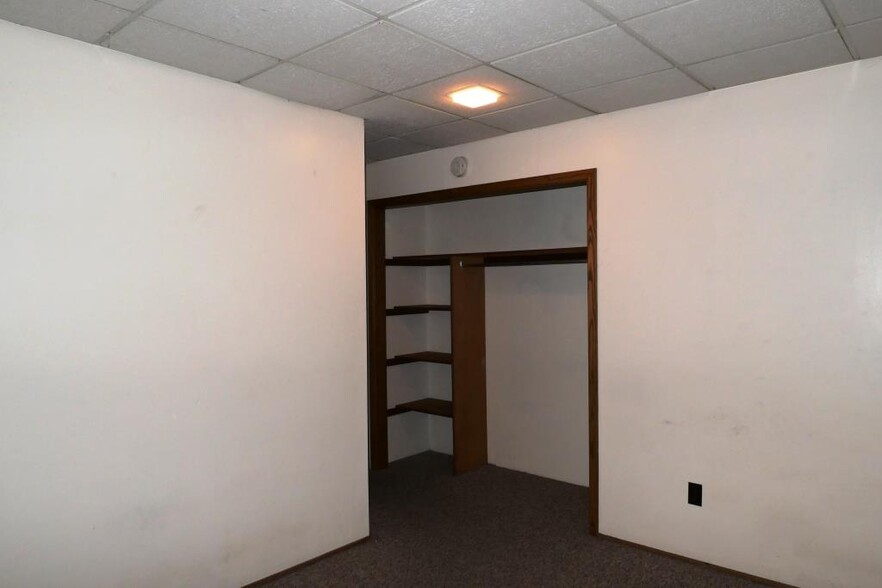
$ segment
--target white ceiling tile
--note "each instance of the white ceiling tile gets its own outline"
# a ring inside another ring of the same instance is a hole
[[[130,15],[128,11],[92,0],[1,0],[0,5],[0,19],[89,42],[95,42],[103,35]]]
[[[470,120],[461,120],[454,122],[422,130],[406,135],[404,139],[438,148],[447,147],[486,139],[506,134],[505,131]]]
[[[679,4],[689,0],[595,0],[593,3],[608,11],[621,20],[625,20]]]
[[[669,69],[664,71],[649,74],[584,90],[566,95],[567,98],[597,112],[609,112],[682,97],[706,91],[704,87],[676,69]]]
[[[689,70],[702,79],[719,88],[731,86],[795,73],[846,62],[852,59],[838,32],[832,31],[810,37],[720,58],[690,66]]]
[[[296,62],[312,69],[355,82],[382,91],[391,93],[478,65],[478,62],[390,24],[382,22],[313,51],[296,59]]]
[[[619,80],[669,68],[671,64],[617,27],[614,26],[494,63],[499,68],[555,92],[566,93],[592,86]]]
[[[882,19],[875,20],[848,27],[847,29],[851,36],[856,46],[859,56],[864,59],[882,55]]]
[[[408,5],[412,4],[417,0],[348,0],[352,3],[378,14],[387,15]]]
[[[388,135],[382,132],[378,132],[377,130],[365,128],[364,131],[364,137],[366,142],[373,142],[388,136]]]
[[[515,132],[555,124],[589,116],[594,114],[567,101],[555,97],[530,104],[515,107],[477,117],[473,120],[479,121],[510,132]]]
[[[104,3],[113,5],[122,8],[129,10],[134,11],[142,7],[148,0],[102,0]]]
[[[549,92],[488,66],[482,66],[462,72],[398,93],[399,96],[429,106],[466,117],[511,107],[551,96]],[[474,85],[480,85],[496,90],[503,94],[496,103],[474,109],[455,103],[449,97],[450,93]]]
[[[627,22],[635,31],[681,64],[689,64],[790,40],[833,29],[833,24],[821,3],[816,0],[696,0],[632,20]]]
[[[365,126],[373,132],[383,132],[394,135],[402,134],[419,129],[451,121],[457,118],[453,115],[413,103],[391,96],[385,96],[375,100],[344,109],[343,113],[365,119]]]
[[[393,20],[411,29],[482,60],[489,61],[516,54],[608,25],[610,21],[579,0],[430,0],[391,17]]]
[[[256,2],[245,0],[227,0],[221,3],[214,0],[164,0],[146,12],[147,16],[278,58],[287,59],[335,38],[372,21],[373,17],[362,11],[334,0],[263,0]]]
[[[398,138],[386,138],[378,141],[366,143],[365,148],[365,158],[370,161],[379,161],[407,155],[421,152],[433,149],[430,147]]]
[[[337,110],[367,101],[377,96],[378,92],[350,82],[336,78],[285,62],[244,82],[243,85],[298,102],[326,109]]]
[[[230,81],[237,81],[273,65],[278,61],[273,58],[238,47],[169,25],[144,18],[139,18],[122,29],[110,39],[108,44],[110,48],[169,65]]]
[[[839,15],[846,24],[853,24],[882,17],[882,0],[833,0],[834,6]]]

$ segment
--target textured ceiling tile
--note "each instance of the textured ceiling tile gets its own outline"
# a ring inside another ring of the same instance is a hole
[[[243,85],[297,102],[331,110],[337,110],[367,101],[377,96],[378,92],[356,84],[285,62],[244,82]]]
[[[670,69],[663,71],[591,88],[567,95],[566,97],[596,112],[609,112],[682,97],[706,91],[704,87],[676,69]]]
[[[882,17],[882,0],[832,0],[835,8],[839,15],[846,24],[852,24]]]
[[[148,0],[102,0],[104,3],[113,5],[115,6],[133,11],[138,9],[142,7]]]
[[[377,141],[389,135],[377,131],[372,129],[364,128],[364,136],[365,142],[372,142]]]
[[[455,120],[456,116],[390,96],[385,96],[375,100],[344,109],[343,113],[365,119],[365,126],[373,132],[386,132],[390,134],[402,134],[419,129]]]
[[[1,0],[0,5],[0,19],[89,42],[95,42],[105,33],[129,16],[130,12],[93,0]]]
[[[332,0],[262,0],[258,2],[246,0],[164,0],[146,12],[147,16],[278,58],[287,59],[348,32],[373,20],[371,16],[357,9]]]
[[[505,134],[507,132],[470,120],[460,120],[455,122],[421,130],[407,135],[402,138],[437,148],[452,146],[486,139]]]
[[[480,116],[473,119],[510,132],[515,132],[555,124],[593,115],[583,108],[556,97],[529,104]]]
[[[432,107],[466,117],[511,107],[551,96],[549,92],[488,66],[483,66],[456,74],[398,93],[399,96]],[[453,102],[449,97],[450,93],[474,85],[481,85],[503,93],[496,103],[473,109]]]
[[[378,14],[387,15],[408,5],[412,4],[417,0],[348,0],[352,3]]]
[[[110,48],[169,65],[230,81],[238,81],[278,62],[273,58],[212,39],[169,25],[144,18],[140,18],[128,25],[111,38],[108,44]]]
[[[393,25],[383,22],[334,42],[298,58],[296,62],[312,69],[355,82],[382,91],[391,93],[478,65],[476,61],[414,35]]]
[[[600,7],[608,11],[621,20],[625,20],[679,4],[689,0],[595,0],[594,3]]]
[[[882,19],[878,19],[853,26],[847,28],[854,42],[857,47],[857,51],[860,57],[865,59],[882,55]]]
[[[696,0],[632,20],[628,23],[635,31],[681,64],[689,64],[790,40],[833,29],[833,24],[820,1],[813,0]]]
[[[799,72],[851,61],[851,57],[838,32],[834,31],[810,37],[720,58],[688,67],[694,74],[718,88],[731,86]]]
[[[485,61],[495,60],[599,28],[608,24],[608,20],[579,0],[431,0],[394,16],[393,20],[411,29]]]
[[[365,158],[370,161],[379,161],[421,152],[432,149],[431,147],[396,138],[388,138],[373,142],[370,142],[365,145]]]
[[[497,67],[552,91],[560,93],[572,92],[592,86],[619,80],[669,68],[669,63],[617,27],[609,27],[602,30],[494,63]]]

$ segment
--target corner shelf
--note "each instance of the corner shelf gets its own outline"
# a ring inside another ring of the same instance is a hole
[[[453,257],[467,255],[471,257],[482,257],[484,267],[501,266],[538,265],[555,264],[586,263],[588,255],[587,247],[570,247],[567,248],[482,252],[463,254],[440,254],[405,256],[397,256],[385,260],[386,266],[440,266],[449,265]]]
[[[453,364],[452,354],[450,353],[428,351],[396,355],[395,357],[386,360],[386,365],[391,366],[419,362],[424,362],[444,364]]]
[[[434,311],[451,311],[451,305],[440,305],[424,304],[422,305],[404,305],[386,309],[386,316],[394,316],[420,314],[425,314]]]
[[[432,398],[426,398],[399,404],[387,411],[388,417],[407,412],[416,412],[450,418],[453,418],[453,405],[451,401]]]

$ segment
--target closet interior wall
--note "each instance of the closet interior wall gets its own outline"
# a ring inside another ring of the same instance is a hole
[[[426,207],[388,209],[385,213],[386,257],[426,254]],[[392,461],[430,450],[429,427],[429,415],[417,412],[408,412],[387,419],[388,432],[389,460]],[[419,267],[391,267],[386,268],[386,307],[390,308],[398,305],[421,304],[429,303],[427,287],[427,271],[431,268]],[[386,358],[399,354],[429,349],[427,314],[393,316],[386,319]],[[432,364],[417,362],[398,366],[386,370],[388,407],[420,397],[419,391],[430,391],[429,369]]]
[[[587,272],[584,264],[486,267],[486,309],[488,457],[492,464],[585,486],[588,482],[588,431]],[[582,186],[416,207],[386,210],[387,257],[406,254],[533,249],[584,246],[586,242],[586,188]],[[452,454],[451,419],[411,412],[389,418],[389,460],[427,449]],[[450,269],[442,267],[390,267],[387,271],[387,305],[421,303],[444,304],[450,303]],[[425,349],[450,353],[450,313],[433,313],[387,319],[387,349],[391,354]],[[388,370],[389,406],[415,397],[413,390],[426,390],[426,396],[451,400],[451,368],[446,365],[425,363],[400,366]]]

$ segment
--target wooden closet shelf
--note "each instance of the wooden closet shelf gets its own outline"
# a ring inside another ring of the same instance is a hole
[[[587,247],[571,247],[569,248],[543,249],[508,251],[478,252],[456,254],[441,254],[406,256],[398,256],[386,260],[386,266],[438,266],[449,265],[452,257],[461,255],[480,256],[484,257],[484,265],[489,267],[500,266],[534,265],[580,263],[587,263]]]
[[[452,418],[453,414],[453,407],[451,401],[444,400],[433,398],[425,398],[409,402],[399,404],[387,411],[388,416],[392,416],[410,411],[445,417]]]
[[[396,355],[395,357],[386,360],[387,366],[391,366],[419,362],[425,362],[445,364],[452,364],[452,354],[440,352],[426,351],[413,353]]]
[[[451,311],[451,305],[442,305],[424,304],[422,305],[404,305],[386,309],[386,315],[391,316],[421,314],[429,313],[431,311]]]

